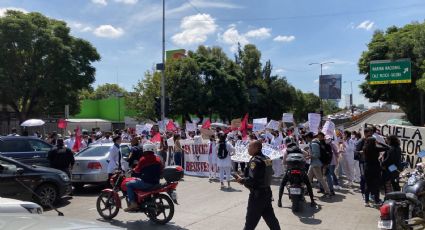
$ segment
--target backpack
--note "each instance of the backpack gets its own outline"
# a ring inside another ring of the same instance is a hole
[[[320,150],[320,158],[319,158],[323,165],[329,165],[331,163],[333,154],[331,145],[324,142],[319,142]]]
[[[226,143],[220,143],[219,146],[218,151],[218,155],[217,155],[219,159],[225,159],[228,155],[228,153]]]

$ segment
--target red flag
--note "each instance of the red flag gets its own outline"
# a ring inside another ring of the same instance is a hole
[[[66,120],[62,119],[59,119],[58,122],[58,128],[63,129],[65,129],[67,127],[67,123]]]
[[[173,121],[171,120],[169,120],[168,124],[166,126],[167,131],[173,131],[177,129]]]
[[[72,148],[72,151],[76,152],[80,152],[79,151],[81,147],[82,137],[80,127],[78,126],[75,132],[75,140],[74,144]]]
[[[210,119],[207,119],[206,121],[202,126],[203,129],[208,129],[212,126],[211,125]]]
[[[160,133],[155,134],[153,137],[152,137],[150,141],[153,142],[161,142],[161,137]]]
[[[245,115],[241,123],[240,131],[242,132],[242,137],[246,137],[247,136],[248,122],[248,113],[246,114]]]

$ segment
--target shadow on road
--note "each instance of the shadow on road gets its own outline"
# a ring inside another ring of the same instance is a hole
[[[321,205],[318,205],[314,207],[311,207],[309,203],[305,203],[305,201],[302,208],[302,212],[298,212],[293,214],[297,216],[298,216],[300,221],[305,224],[310,225],[318,225],[322,223],[322,220],[314,218],[315,214],[321,210]]]
[[[159,225],[152,222],[148,220],[144,221],[140,220],[134,221],[127,221],[113,220],[109,221],[102,219],[96,219],[101,222],[106,223],[119,228],[123,228],[129,230],[138,230],[142,229],[159,230],[167,229],[180,230],[189,230],[186,228],[178,226],[173,222],[169,222],[168,224],[164,225]]]

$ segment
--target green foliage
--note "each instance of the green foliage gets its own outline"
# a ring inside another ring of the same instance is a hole
[[[364,51],[359,61],[359,69],[361,74],[366,74],[366,80],[368,80],[369,66],[370,61],[375,60],[393,60],[405,58],[410,58],[412,63],[412,84],[377,85],[369,85],[365,81],[360,87],[363,94],[368,98],[370,102],[384,101],[390,103],[396,103],[405,112],[410,122],[416,125],[420,125],[420,106],[418,98],[421,91],[425,91],[425,80],[423,80],[425,71],[425,23],[413,23],[400,28],[393,26],[388,28],[386,32],[380,31],[376,31],[371,41],[368,45],[368,50]]]
[[[53,113],[62,112],[66,104],[70,104],[70,113],[75,115],[79,110],[79,90],[88,89],[95,79],[95,69],[91,63],[101,59],[95,48],[88,42],[70,35],[70,31],[65,22],[48,18],[38,13],[30,13],[26,14],[16,11],[7,11],[5,16],[0,18],[0,102],[11,107],[17,114],[21,122],[27,118]]]
[[[320,104],[320,99],[313,94],[305,94],[297,90],[287,82],[284,77],[272,75],[272,65],[269,60],[263,65],[261,61],[261,52],[253,45],[246,45],[243,49],[239,48],[234,61],[228,58],[220,47],[211,47],[199,46],[196,51],[189,51],[187,57],[179,60],[169,60],[166,64],[166,83],[167,95],[170,99],[171,106],[170,117],[182,117],[188,120],[190,114],[196,114],[199,118],[210,117],[216,113],[222,120],[227,121],[242,116],[248,112],[251,118],[265,117],[280,120],[283,112],[294,112],[297,119],[303,122],[307,117],[307,113],[318,111]],[[154,98],[160,96],[160,73],[155,73],[153,77],[151,73],[146,73],[145,78],[135,86],[135,92],[130,95],[128,106],[132,109],[138,111],[138,120],[144,120],[149,119],[156,120],[154,109]],[[328,111],[334,109],[329,107]]]

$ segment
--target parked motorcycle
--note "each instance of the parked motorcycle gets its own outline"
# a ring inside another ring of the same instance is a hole
[[[179,180],[183,178],[184,174],[183,168],[179,166],[169,166],[164,169],[162,175],[166,182],[167,183],[160,184],[146,191],[137,190],[135,191],[137,199],[136,200],[139,206],[139,210],[137,211],[147,215],[149,219],[158,224],[166,224],[173,218],[174,212],[174,203],[178,204],[177,199],[177,195],[175,191]],[[127,178],[125,174],[122,170],[117,170],[111,178],[110,182],[113,188],[103,189],[97,200],[96,207],[99,214],[102,218],[109,220],[117,216],[119,210],[122,206],[121,199],[126,198],[128,207],[127,190],[126,183],[136,179],[132,177]],[[119,192],[122,192],[123,196],[120,197]]]
[[[397,230],[412,229],[412,226],[409,222],[409,220],[421,219],[425,218],[425,214],[424,210],[425,204],[425,187],[424,170],[422,164],[418,164],[413,172],[404,175],[402,176],[408,178],[407,183],[405,183],[402,189],[402,192],[394,192],[386,194],[384,203],[380,208],[380,219],[378,222],[378,228],[383,229],[392,229]]]
[[[305,193],[305,186],[303,182],[302,178],[305,173],[305,166],[306,162],[303,154],[299,153],[292,153],[288,155],[286,160],[288,169],[287,168],[287,172],[289,179],[289,186],[287,187],[289,192],[289,197],[292,203],[292,211],[297,213],[300,209],[301,204],[305,199],[304,195]]]

